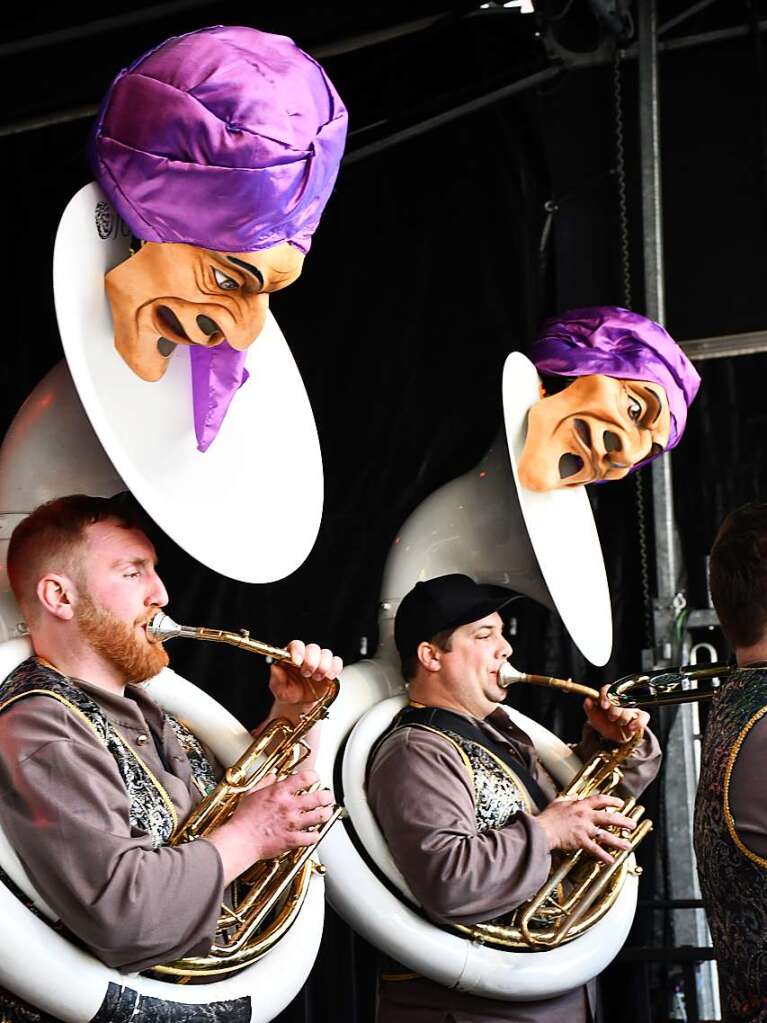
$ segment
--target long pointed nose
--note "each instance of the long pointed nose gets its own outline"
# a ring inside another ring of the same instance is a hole
[[[603,430],[602,437],[606,460],[615,468],[629,468],[648,457],[652,444],[652,437],[646,430],[636,430],[636,438],[624,433],[620,435],[610,430]]]

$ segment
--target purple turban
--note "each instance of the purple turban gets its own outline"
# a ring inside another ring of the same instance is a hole
[[[668,448],[676,447],[684,431],[688,409],[700,387],[700,377],[688,358],[663,327],[647,318],[623,308],[598,306],[571,310],[544,323],[540,335],[533,345],[530,358],[540,373],[571,377],[598,375],[657,383],[663,387],[668,397],[671,422]]]
[[[98,182],[133,233],[145,241],[184,243],[229,253],[257,251],[287,241],[306,252],[334,184],[345,142],[347,119],[345,107],[321,67],[288,38],[245,27],[216,26],[172,38],[143,56],[115,78],[102,105],[92,137],[92,158]]]
[[[91,138],[92,160],[97,180],[126,224],[139,239],[152,242],[183,243],[227,253],[252,252],[288,242],[306,253],[336,179],[346,137],[347,113],[343,103],[320,65],[288,38],[250,28],[215,26],[170,39],[141,57],[114,79],[103,103]],[[247,378],[244,351],[235,351],[224,342],[215,349],[191,347],[195,428],[200,450],[204,451],[214,439],[237,389]]]

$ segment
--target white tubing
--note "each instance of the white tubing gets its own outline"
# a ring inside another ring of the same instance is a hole
[[[100,1008],[110,982],[165,1001],[187,1004],[202,1004],[251,996],[251,1023],[265,1023],[281,1012],[300,990],[312,966],[319,946],[324,912],[322,886],[313,880],[297,922],[265,957],[236,975],[202,985],[176,985],[135,974],[126,975],[106,966],[94,957],[78,948],[32,914],[4,886],[0,885],[0,934],[4,940],[0,966],[0,983],[19,997],[68,1023],[88,1023]]]
[[[303,907],[291,928],[265,956],[239,973],[200,985],[180,985],[135,974],[121,974],[71,943],[28,910],[4,885],[0,885],[0,984],[24,1000],[67,1023],[89,1023],[102,1004],[110,983],[168,1002],[199,1005],[251,997],[251,1023],[266,1023],[280,1013],[300,991],[314,963],[322,934],[324,915],[323,880],[317,873],[312,877]],[[197,687],[168,668],[144,686],[165,710],[179,716],[224,764],[233,762],[249,743],[251,736],[228,711]],[[53,920],[56,916],[36,892],[16,854],[0,828],[0,868]],[[4,677],[32,653],[28,639],[18,639],[0,644],[0,678]]]

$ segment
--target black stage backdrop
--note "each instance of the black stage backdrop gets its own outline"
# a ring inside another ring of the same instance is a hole
[[[296,636],[330,645],[351,662],[375,648],[377,596],[386,555],[405,517],[439,485],[475,465],[500,427],[500,372],[507,351],[527,348],[542,317],[571,306],[624,302],[615,166],[614,78],[611,65],[562,73],[556,80],[344,167],[298,284],[273,298],[273,307],[304,375],[318,424],[325,465],[326,509],[317,544],[304,565],[285,581],[252,587],[222,579],[190,559],[167,538],[158,537],[160,565],[176,620],[229,628],[246,627],[275,644]],[[462,19],[466,5],[392,4],[351,13],[337,5],[305,12],[295,3],[255,15],[251,6],[202,5],[78,41],[54,38],[14,53],[13,41],[87,21],[85,7],[16,11],[1,75],[9,122],[97,102],[114,72],[145,49],[173,33],[212,23],[242,23],[290,34],[309,49],[409,19],[444,14],[427,29],[361,50],[350,49],[322,59],[350,109],[350,152],[396,129],[549,65],[534,19],[509,10]],[[762,96],[756,46],[747,35],[661,56],[661,88],[668,328],[679,340],[767,328],[763,287],[766,210]],[[4,181],[5,372],[1,381],[3,431],[30,390],[61,357],[51,294],[50,254],[58,218],[69,197],[90,178],[84,154],[88,119],[0,136]],[[749,499],[766,499],[764,355],[702,363],[703,387],[682,445],[673,456],[676,510],[693,607],[705,602],[705,555],[725,511]],[[519,667],[602,682],[637,669],[644,636],[636,485],[632,480],[591,490],[612,589],[616,637],[614,656],[604,671],[594,671],[577,655],[553,616],[525,601],[518,612],[515,662]],[[374,952],[329,911],[321,952],[305,990],[279,1018],[284,1023],[373,1019]],[[203,686],[249,725],[257,722],[267,706],[266,667],[231,650],[183,643],[173,647],[174,667]],[[622,65],[633,304],[642,310],[640,185],[638,172],[636,61]],[[652,1001],[644,983],[618,964],[606,972],[606,999],[624,1018],[665,1018],[659,1001],[648,1017],[638,1015]],[[568,738],[577,739],[582,714],[576,703],[546,692],[514,693],[514,702]],[[585,0],[553,26],[569,46],[591,49],[599,35]],[[665,878],[648,840],[643,898],[663,895]],[[653,932],[653,914],[643,913],[630,940],[644,944]],[[746,3],[727,5],[730,25],[746,25],[752,13]],[[718,27],[705,11],[684,24],[686,33]],[[660,2],[661,22],[689,5]],[[244,445],[240,472],[260,472]],[[264,501],[280,487],[264,480]]]

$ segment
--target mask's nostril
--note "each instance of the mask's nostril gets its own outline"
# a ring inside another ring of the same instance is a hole
[[[219,326],[213,319],[205,315],[201,314],[196,317],[197,325],[204,334],[209,337],[220,330]]]
[[[607,430],[603,432],[603,441],[606,452],[613,452],[621,450],[621,443],[619,437],[611,431]]]
[[[566,479],[576,474],[582,469],[584,464],[583,459],[579,456],[568,452],[561,456],[558,464],[560,479]]]
[[[170,333],[175,334],[184,341],[190,341],[180,321],[172,309],[166,306],[162,305],[157,308],[157,315],[163,324],[168,328]]]
[[[177,346],[174,342],[164,337],[160,337],[157,342],[157,348],[160,355],[164,358],[169,358]]]

